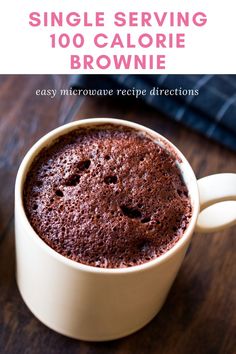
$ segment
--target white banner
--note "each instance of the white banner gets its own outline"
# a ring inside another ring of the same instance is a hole
[[[0,3],[0,74],[77,74],[81,73],[94,74],[149,74],[153,73],[166,74],[201,74],[208,73],[223,74],[236,73],[236,54],[235,45],[236,23],[234,14],[235,0],[214,1],[210,0],[98,0],[8,0]]]

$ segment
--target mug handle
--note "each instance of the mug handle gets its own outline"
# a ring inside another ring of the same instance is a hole
[[[236,174],[232,173],[223,173],[221,174],[217,174],[205,177],[198,180],[198,184],[200,199],[200,211],[197,222],[196,227],[196,232],[212,232],[219,231],[236,224]]]

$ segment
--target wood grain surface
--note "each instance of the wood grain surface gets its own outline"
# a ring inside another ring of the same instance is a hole
[[[64,123],[77,119],[92,117],[116,117],[138,122],[153,128],[171,140],[184,154],[192,165],[197,177],[219,172],[236,172],[236,154],[169,120],[139,101],[130,99],[66,97],[57,96],[53,99],[35,95],[35,89],[52,88],[68,88],[69,76],[0,76],[0,252],[0,354],[45,354],[49,353],[62,354],[160,354],[236,354],[236,228],[232,228],[220,233],[205,235],[195,234],[191,245],[180,271],[163,308],[156,318],[144,328],[131,336],[115,341],[99,343],[91,343],[73,340],[53,332],[38,321],[30,312],[22,301],[15,282],[14,239],[14,182],[17,170],[24,155],[31,145],[40,137],[52,129]]]

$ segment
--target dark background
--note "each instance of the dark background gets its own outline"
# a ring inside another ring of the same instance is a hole
[[[68,88],[69,76],[0,76],[0,353],[19,354],[23,353],[88,354],[150,354],[154,353],[175,354],[235,354],[236,342],[235,338],[236,328],[236,255],[235,251],[236,231],[232,228],[220,233],[205,235],[195,234],[190,248],[164,307],[155,319],[143,329],[132,335],[116,341],[97,343],[91,343],[73,340],[53,332],[38,321],[25,306],[19,294],[15,280],[14,239],[14,182],[17,170],[26,151],[43,135],[55,127],[77,119],[93,117],[117,117],[141,123],[161,133],[173,142],[184,154],[190,162],[198,178],[210,174],[224,172],[236,172],[236,154],[217,144],[168,119],[164,116],[135,99],[62,97],[58,96],[52,100],[47,97],[35,96],[35,90],[41,88]]]

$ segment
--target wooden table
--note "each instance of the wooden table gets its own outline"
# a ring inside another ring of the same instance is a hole
[[[0,353],[7,354],[42,354],[52,353],[81,354],[146,354],[158,353],[173,354],[231,354],[236,353],[236,278],[236,229],[232,228],[224,232],[206,235],[195,234],[189,251],[165,304],[158,316],[142,330],[126,338],[114,341],[101,343],[91,343],[73,340],[53,332],[42,324],[31,314],[20,297],[15,280],[13,192],[17,169],[25,153],[36,140],[50,130],[64,123],[85,117],[97,117],[112,116],[137,121],[157,130],[176,144],[189,160],[198,177],[218,172],[236,172],[236,154],[170,121],[139,101],[130,99],[61,97],[52,98],[35,95],[35,89],[52,88],[67,88],[69,77],[63,76],[0,76],[0,244]]]

